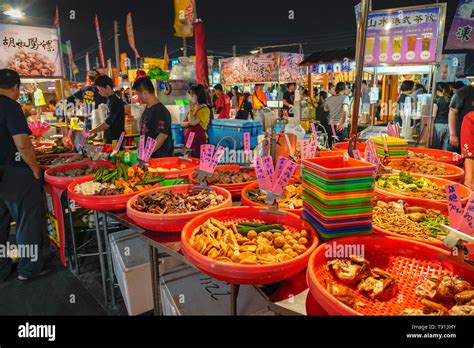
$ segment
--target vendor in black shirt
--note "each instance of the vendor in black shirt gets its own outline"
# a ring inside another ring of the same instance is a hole
[[[294,83],[288,83],[287,85],[287,89],[284,94],[283,97],[283,110],[287,110],[289,118],[294,116],[293,108],[294,104],[295,92],[295,88],[296,88]]]
[[[31,133],[24,114],[19,103],[15,101],[20,97],[20,78],[17,72],[9,69],[0,69],[0,76],[0,226],[0,244],[3,248],[9,240],[11,219],[16,221],[16,240],[19,248],[27,247],[31,251],[30,258],[21,258],[17,271],[19,280],[25,280],[43,273],[41,270],[43,266],[42,249],[42,234],[45,230],[42,187],[42,174],[38,164],[35,152],[29,137]],[[6,279],[12,271],[12,259],[2,256],[0,260],[0,282]],[[36,250],[36,256],[32,253]]]
[[[133,85],[132,89],[138,97],[140,103],[146,104],[146,108],[142,115],[140,122],[140,134],[152,138],[156,140],[156,145],[152,152],[152,158],[172,157],[174,147],[173,145],[171,127],[171,115],[167,109],[159,100],[155,94],[155,89],[151,80],[147,77],[143,77],[136,80]]]
[[[67,98],[67,102],[75,104],[76,100],[88,104],[94,104],[96,110],[100,104],[105,104],[108,100],[100,94],[97,87],[94,85],[88,85],[79,90]],[[89,79],[93,82],[95,82],[95,79],[101,76],[96,70],[89,71]]]
[[[106,97],[108,110],[105,122],[90,131],[91,135],[104,131],[105,144],[111,144],[113,140],[118,140],[124,131],[125,115],[124,104],[122,100],[115,95],[113,88],[113,82],[111,78],[105,75],[101,75],[95,80],[94,84],[97,88],[101,96]]]

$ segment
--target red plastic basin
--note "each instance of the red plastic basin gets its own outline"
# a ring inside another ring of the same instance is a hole
[[[249,184],[257,181],[256,179],[251,181],[241,183],[229,184],[213,184],[214,186],[221,187],[227,190],[231,193],[233,198],[240,198],[241,196],[242,189]],[[241,169],[239,165],[221,165],[216,167],[215,171],[223,170],[224,171],[242,171],[250,174],[256,177],[255,171],[251,169]],[[193,182],[198,183],[197,179],[194,179]]]
[[[135,195],[127,201],[127,215],[138,225],[148,230],[159,232],[181,232],[185,224],[193,218],[203,213],[221,208],[230,207],[232,206],[232,198],[230,192],[220,187],[211,186],[218,194],[223,195],[225,199],[223,203],[218,206],[195,212],[179,214],[156,214],[141,212],[132,208],[133,205],[142,193]],[[195,185],[180,185],[156,188],[147,191],[147,194],[167,190],[178,193],[190,192]]]
[[[394,197],[403,199],[408,198],[412,198],[421,204],[426,203],[432,202],[434,200],[428,199],[418,198],[412,197],[408,195],[409,193],[396,192],[388,191],[375,185],[375,192],[378,196],[387,197]],[[410,173],[411,176],[417,178],[425,178],[439,185],[445,186],[451,184],[456,184],[455,182],[444,179],[437,177],[430,177],[425,175]],[[461,201],[464,206],[466,204],[472,192],[469,188],[459,183],[459,192],[461,196]],[[447,200],[438,200],[436,202],[447,203]],[[383,177],[390,176],[395,176],[389,174],[387,175],[383,175]]]
[[[81,157],[81,155],[77,153],[63,153],[61,154],[45,155],[41,155],[37,156],[38,161],[42,159],[51,159],[67,157]],[[53,165],[39,165],[40,169],[44,171],[54,166],[56,165]],[[85,161],[87,160],[85,157],[83,161]],[[61,165],[62,164],[57,164],[57,165]]]
[[[167,158],[150,159],[150,164],[149,168],[154,168],[159,167],[167,169],[178,168],[182,165],[186,167],[182,169],[159,172],[156,172],[156,174],[164,176],[165,179],[186,178],[191,179],[195,170],[199,168],[200,160],[195,158],[190,158],[189,161],[178,157],[165,157]],[[137,165],[133,166],[136,167]]]
[[[86,209],[101,211],[113,211],[122,210],[126,208],[127,202],[130,198],[139,193],[143,193],[148,191],[160,185],[159,183],[155,185],[150,189],[139,192],[135,192],[127,194],[111,195],[107,196],[91,195],[85,195],[79,194],[74,191],[75,186],[87,181],[91,181],[93,178],[84,177],[83,178],[77,179],[70,183],[68,187],[68,195],[69,199],[74,200],[77,204]]]
[[[316,247],[319,242],[314,229],[311,225],[294,214],[286,212],[284,216],[268,213],[262,214],[261,209],[257,207],[233,207],[213,211],[206,213],[200,215],[188,222],[183,229],[181,236],[182,247],[181,249],[184,255],[199,269],[213,277],[222,281],[239,284],[265,284],[278,282],[291,277],[304,269],[307,265],[309,257]],[[219,261],[207,257],[199,253],[192,248],[189,243],[189,239],[196,228],[198,228],[211,217],[224,222],[232,221],[236,222],[241,221],[261,221],[265,223],[279,224],[293,231],[305,229],[310,234],[310,238],[308,248],[305,252],[294,259],[279,263],[264,265],[244,265]]]
[[[444,274],[456,275],[474,283],[474,274],[472,267],[453,258],[448,251],[423,243],[411,240],[386,236],[365,236],[343,237],[333,241],[320,245],[310,257],[307,272],[307,282],[312,295],[319,304],[330,315],[362,315],[391,316],[396,315],[406,308],[421,308],[420,297],[415,294],[416,287],[422,283],[426,277],[433,275]],[[332,259],[332,250],[335,254],[338,250],[351,250],[355,247],[363,248],[364,257],[370,262],[371,267],[378,267],[385,270],[396,278],[398,286],[398,290],[395,296],[385,301],[377,300],[371,300],[352,287],[347,287],[351,293],[355,295],[357,301],[365,303],[357,311],[339,301],[326,290],[325,280],[327,276],[333,277],[327,269],[327,262]]]
[[[443,150],[434,149],[420,148],[413,148],[409,147],[407,151],[412,151],[416,153],[430,155],[428,156],[432,156],[434,161],[446,163],[454,165],[460,165],[462,162],[462,156],[454,152],[447,151]]]
[[[85,167],[89,167],[93,169],[104,167],[114,167],[114,164],[110,161],[83,161],[79,162],[76,162],[59,165],[54,166],[45,171],[44,180],[54,187],[61,189],[66,190],[70,183],[71,183],[75,180],[82,178],[87,178],[91,179],[95,176],[93,174],[83,176],[73,177],[62,177],[56,176],[57,173],[64,172],[70,170],[79,169]]]
[[[462,183],[464,179],[464,170],[461,168],[451,164],[445,163],[440,163],[436,161],[420,159],[409,158],[408,161],[413,162],[424,162],[439,166],[441,165],[445,167],[446,171],[450,174],[446,175],[432,175],[422,174],[428,177],[436,177],[448,180]],[[397,159],[390,162],[391,163],[399,163],[405,161],[405,159]],[[398,173],[398,170],[393,169],[394,172]],[[413,173],[417,172],[410,172]]]

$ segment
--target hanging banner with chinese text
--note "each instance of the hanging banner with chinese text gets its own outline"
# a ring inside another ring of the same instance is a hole
[[[57,28],[47,27],[38,27],[0,23],[0,68],[8,68],[17,71],[21,77],[34,77],[39,78],[54,77],[58,78],[63,77],[60,46],[58,38],[58,32]]]
[[[425,64],[437,62],[441,59],[440,55],[443,29],[440,23],[444,24],[445,12],[445,4],[400,8],[372,12],[368,15],[367,34],[364,60],[366,65],[395,64]]]
[[[99,47],[99,51],[101,66],[103,69],[105,66],[105,61],[103,49],[101,36],[99,22],[97,14],[95,17],[95,24],[96,32],[98,40]]]
[[[452,23],[446,45],[445,49],[474,49],[474,39],[473,35],[474,23],[474,0],[459,0],[458,6]]]

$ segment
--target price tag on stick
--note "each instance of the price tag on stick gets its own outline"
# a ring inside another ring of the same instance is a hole
[[[353,153],[354,159],[361,160],[360,151],[356,149],[352,151],[354,152]]]
[[[225,152],[225,148],[221,146],[219,146],[219,147],[212,158],[210,162],[210,166],[209,167],[210,171],[208,172],[213,173],[214,173],[215,169],[221,160]]]
[[[120,150],[123,140],[124,140],[125,132],[122,132],[120,137],[113,152],[114,155],[118,154],[118,153]]]
[[[262,158],[258,157],[255,162],[257,180],[260,188],[262,190],[267,190],[269,189],[268,185],[268,181],[266,176]]]
[[[265,188],[265,190],[268,190],[272,188],[274,181],[274,173],[273,160],[271,156],[267,156],[262,158],[263,165],[266,183]]]
[[[301,141],[301,159],[304,159],[309,158],[309,154],[310,150],[309,149],[309,145],[308,141],[304,140],[305,141]]]
[[[200,151],[201,155],[201,160],[200,167],[201,171],[209,172],[210,168],[210,161],[211,161],[215,146],[213,145],[207,144],[205,145],[201,145]]]
[[[290,155],[294,155],[294,151],[288,136],[289,135],[285,134],[284,135],[287,145],[288,149],[290,153]]]
[[[139,150],[138,148],[139,154],[139,159],[143,159],[144,155],[145,141],[145,135],[141,135],[139,139]]]
[[[249,132],[245,132],[244,134],[243,132],[244,148],[244,153],[247,155],[251,154],[250,153],[250,134]]]
[[[462,211],[463,213],[459,190],[459,184],[452,184],[450,185],[446,185],[446,192],[448,200],[448,207],[449,211],[450,223],[451,227],[458,229],[461,219]]]
[[[286,157],[285,157],[279,156],[281,157],[278,157],[275,169],[274,177],[273,182],[276,182],[276,180],[281,174],[286,165],[289,161]]]
[[[312,131],[313,135],[313,139],[316,140],[317,140],[317,133],[316,128],[314,123],[312,123],[310,124]]]
[[[470,197],[462,215],[462,217],[459,224],[458,230],[465,233],[469,235],[474,235],[474,193],[472,193]]]
[[[275,194],[280,195],[282,194],[284,189],[288,184],[295,171],[296,171],[297,165],[296,163],[289,161],[288,161],[280,176],[277,179],[273,186],[272,190]]]
[[[195,133],[194,132],[190,132],[186,143],[185,146],[188,149],[190,149],[192,145],[195,135]]]
[[[317,137],[315,141],[314,139],[310,144],[309,149],[309,158],[313,158],[316,157],[317,148],[318,144]]]

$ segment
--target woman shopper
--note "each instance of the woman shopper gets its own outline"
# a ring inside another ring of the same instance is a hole
[[[324,106],[326,102],[328,97],[328,93],[327,92],[322,90],[317,97],[319,100],[317,101],[316,116],[316,121],[318,121],[320,125],[324,128],[328,136],[328,144],[329,148],[331,148],[332,142],[332,137],[330,136],[331,132],[329,125],[329,112],[325,111]]]
[[[432,147],[436,149],[446,150],[450,150],[449,139],[449,127],[448,122],[449,106],[452,96],[450,87],[446,84],[441,82],[437,84],[436,91],[436,96],[435,103],[433,107],[434,127],[432,142]]]
[[[199,84],[200,85],[194,85],[190,88],[189,93],[191,97],[190,103],[191,105],[191,109],[182,125],[184,129],[185,144],[191,132],[194,132],[194,138],[191,147],[192,151],[191,156],[195,158],[200,158],[200,146],[207,143],[207,132],[211,117],[211,112],[210,108],[207,104],[207,95],[204,86]]]
[[[245,92],[243,96],[240,97],[239,101],[238,110],[236,115],[236,119],[248,120],[249,116],[253,119],[252,105],[251,103],[252,97],[249,92]]]
[[[338,138],[334,140],[343,141],[347,136],[346,119],[349,113],[350,98],[347,94],[347,85],[343,82],[338,82],[335,88],[335,95],[330,96],[327,100],[324,107],[324,111],[329,112],[329,126],[330,130],[328,131],[330,135],[329,138],[333,136]]]

